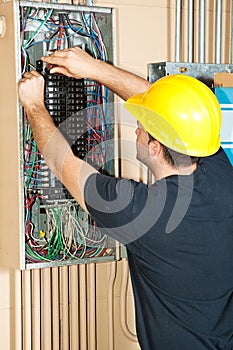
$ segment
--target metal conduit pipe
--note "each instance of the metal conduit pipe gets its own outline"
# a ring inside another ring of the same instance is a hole
[[[215,49],[215,62],[216,64],[220,64],[221,62],[221,46],[222,28],[222,0],[216,0],[216,32],[215,34],[216,36],[215,40],[216,44]]]
[[[52,309],[51,288],[51,270],[50,268],[46,268],[41,271],[42,283],[42,288],[41,299],[42,311],[41,324],[42,330],[41,328],[42,335],[41,348],[44,350],[50,350],[53,348],[52,345],[52,321],[51,323],[52,317],[51,318]]]
[[[194,52],[193,48],[194,44],[194,4],[193,0],[189,0],[188,3],[188,62],[190,63],[194,61]]]
[[[199,63],[205,63],[205,0],[199,0]]]
[[[51,270],[51,283],[50,281],[51,287],[52,292],[51,290],[52,303],[51,307],[52,309],[51,313],[52,331],[52,349],[55,350],[59,350],[60,344],[60,278],[59,274],[60,272],[60,268],[54,266]]]
[[[32,349],[31,348],[32,338],[32,334],[31,323],[32,325],[31,318],[32,318],[31,311],[31,300],[31,272],[30,270],[26,270],[24,271],[23,272],[23,301],[23,312],[24,310],[23,319],[23,349],[28,350]]]
[[[128,263],[126,259],[122,259],[123,270],[122,271],[122,279],[120,295],[120,321],[122,330],[126,337],[133,342],[137,342],[137,335],[132,332],[129,328],[127,320],[127,303],[126,305],[127,299],[127,290],[129,275]]]
[[[108,322],[109,326],[108,341],[108,349],[110,350],[114,350],[114,285],[116,277],[117,266],[115,265],[117,264],[116,261],[112,261],[114,262],[109,263],[110,272],[108,282]]]
[[[182,6],[181,0],[176,0],[176,34],[175,41],[176,45],[175,50],[175,60],[176,62],[180,62],[180,58],[181,38],[181,4]]]
[[[18,350],[22,350],[22,343],[21,338],[22,340],[23,322],[23,316],[22,303],[21,296],[22,298],[23,276],[23,272],[18,270],[15,270],[11,269],[10,272],[10,286],[12,287],[10,290],[12,294],[12,300],[15,306],[14,316],[12,322],[13,329],[12,333],[13,337],[12,336],[11,343],[12,349]]]
[[[78,265],[73,265],[69,267],[70,277],[69,275],[70,286],[69,284],[70,311],[70,323],[71,327],[70,332],[70,350],[79,349],[79,337],[80,339],[79,328],[80,325],[79,320],[79,274]]]
[[[70,340],[69,335],[69,306],[70,308],[69,301],[69,283],[68,266],[64,266],[60,268],[60,281],[62,282],[60,287],[61,291],[61,301],[60,299],[61,305],[62,320],[61,325],[61,339],[62,349],[68,349]]]
[[[40,326],[41,322],[41,309],[40,305],[41,297],[40,285],[41,273],[40,269],[37,269],[32,271],[32,333],[33,335],[32,340],[32,344],[31,346],[33,350],[40,350],[41,348]]]
[[[87,305],[86,284],[86,265],[84,264],[80,264],[79,267],[79,285],[80,305],[80,345],[79,349],[82,350],[86,350],[88,349],[87,338]]]
[[[88,350],[96,350],[96,264],[92,263],[87,266],[89,285],[89,299],[88,303],[89,307],[89,321],[88,340]]]

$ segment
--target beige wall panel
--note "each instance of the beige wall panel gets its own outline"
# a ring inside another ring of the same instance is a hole
[[[20,271],[9,270],[0,268],[0,273],[0,333],[0,349],[9,350],[21,350],[21,285],[21,276]]]
[[[0,184],[1,188],[0,205],[0,230],[1,234],[0,255],[0,265],[14,267],[19,266],[20,254],[21,211],[19,189],[20,175],[19,170],[18,113],[17,87],[16,66],[15,37],[16,28],[15,26],[13,4],[11,2],[3,4],[0,3],[0,14],[4,16],[6,21],[6,31],[4,37],[0,39],[0,58],[1,66],[5,68],[1,70],[1,79],[0,90],[0,103],[1,107],[0,116],[0,137],[1,161]],[[13,250],[11,245],[14,241]]]
[[[10,278],[11,276],[8,269],[5,269],[1,268],[0,271],[0,286],[4,286],[4,288],[1,287],[0,290],[0,310],[4,309],[9,308],[12,306],[14,306],[10,304],[14,301],[11,300],[10,289],[10,285],[11,283]]]
[[[6,312],[10,318],[9,324],[7,322],[7,318],[4,318],[4,312],[0,313],[0,329],[4,330],[7,325],[10,328],[5,331],[2,338],[0,334],[0,349],[8,349],[1,346],[1,341],[6,341],[11,342],[12,348],[10,348],[16,350],[20,349],[21,343],[21,327],[22,323],[21,312],[22,305],[21,304],[21,297],[22,293],[21,286],[21,274],[19,270],[15,270],[11,269],[7,270],[0,269],[1,287],[1,293],[0,297],[5,301],[5,304],[2,303],[0,310]],[[18,345],[16,345],[16,340],[18,340]]]
[[[11,339],[10,334],[11,336],[11,317],[13,317],[14,313],[14,309],[5,309],[1,310],[0,308],[0,320],[4,320],[4,322],[1,322],[0,329],[0,348],[3,349],[11,349],[10,345]]]
[[[130,282],[129,275],[127,260],[124,259],[117,263],[117,276],[115,284],[114,297],[114,335],[115,349],[118,350],[119,349],[136,350],[140,349],[137,340],[135,329],[134,309],[132,292],[130,288],[128,287]]]
[[[12,308],[21,306],[21,274],[19,270],[0,268],[0,309]]]
[[[22,309],[21,300],[21,275],[20,271],[11,269],[6,269],[0,268],[0,329],[0,349],[9,350],[22,350],[21,347],[22,340],[21,327],[22,318],[21,317],[21,307]]]
[[[110,330],[112,326],[112,325],[109,321],[109,315],[108,300],[105,299],[107,298],[102,298],[98,297],[97,299],[97,303],[96,307],[97,315],[96,323],[97,327],[96,329],[97,335],[97,350],[107,349],[112,350],[113,350],[112,345],[114,340],[113,333],[112,331],[110,336]]]
[[[125,5],[135,6],[139,5],[145,7],[149,7],[168,8],[174,8],[176,3],[176,0],[117,0],[111,1],[113,0],[108,0],[102,1],[96,0],[95,3],[95,5],[100,6],[117,7],[122,4]]]
[[[97,273],[96,289],[97,291],[96,313],[97,321],[97,349],[116,350],[120,349],[135,350],[139,349],[135,332],[134,304],[132,294],[127,261],[124,259],[115,263],[99,264],[96,269]]]
[[[122,67],[142,76],[146,78],[147,76],[147,63],[156,62],[173,59],[174,54],[174,47],[173,49],[175,33],[172,31],[175,21],[175,9],[171,6],[167,7],[163,5],[170,2],[164,1],[162,6],[161,2],[155,1],[150,5],[150,2],[146,2],[146,6],[141,2],[133,6],[130,2],[111,2],[111,4],[107,2],[95,2],[100,6],[109,6],[116,7],[116,44],[117,48],[116,59],[116,63]]]
[[[114,321],[115,323],[114,314],[113,302],[114,298],[114,287],[116,278],[117,266],[117,262],[113,262],[109,263],[105,263],[97,264],[96,269],[96,321],[97,343],[97,350],[105,349],[114,350]]]
[[[120,8],[119,17],[119,45],[120,47],[118,55],[120,64],[129,67],[133,61],[134,66],[144,66],[145,71],[144,75],[146,78],[146,67],[148,63],[167,60],[168,58],[169,43],[167,39],[167,34],[170,24],[170,17],[168,14],[169,10],[164,8],[136,6],[132,7],[125,5]]]
[[[9,350],[21,350],[21,344],[22,340],[21,336],[21,332],[18,332],[16,329],[17,326],[15,322],[15,315],[17,314],[18,310],[17,308],[13,308],[9,309],[6,309],[0,310],[0,349]]]
[[[99,298],[107,298],[109,293],[109,288],[112,282],[113,285],[114,283],[114,281],[116,273],[113,271],[112,273],[114,276],[114,278],[111,278],[111,268],[113,268],[114,271],[115,269],[113,265],[115,265],[115,262],[111,262],[113,263],[101,263],[96,265],[96,296]],[[113,280],[113,282],[110,281]]]
[[[134,300],[132,296],[133,295],[128,295],[126,301],[126,322],[128,330],[132,337],[135,338],[135,342],[136,340],[136,332],[135,321],[134,304]]]

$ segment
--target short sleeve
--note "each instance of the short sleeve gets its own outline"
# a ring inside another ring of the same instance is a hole
[[[138,219],[143,211],[148,199],[148,188],[145,184],[131,180],[120,178],[116,178],[97,173],[90,175],[86,182],[84,192],[85,204],[91,216],[96,222],[99,227],[107,234],[124,244],[134,241],[138,238]]]

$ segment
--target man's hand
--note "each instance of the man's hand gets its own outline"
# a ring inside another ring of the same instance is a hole
[[[73,77],[77,79],[84,78],[94,78],[95,73],[96,69],[97,60],[93,58],[87,53],[81,49],[77,47],[73,47],[68,49],[56,51],[51,54],[50,56],[42,57],[42,60],[52,66],[50,70],[51,73],[59,73],[65,75],[69,77]]]
[[[44,80],[43,76],[36,71],[32,71],[24,74],[22,79],[20,83],[19,81],[18,88],[19,96],[21,103],[24,107],[27,110],[44,107]]]

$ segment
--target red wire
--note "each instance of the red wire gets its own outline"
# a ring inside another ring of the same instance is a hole
[[[60,23],[59,28],[59,32],[57,44],[57,49],[60,50],[61,46],[61,41],[63,34],[63,27],[62,23]]]

